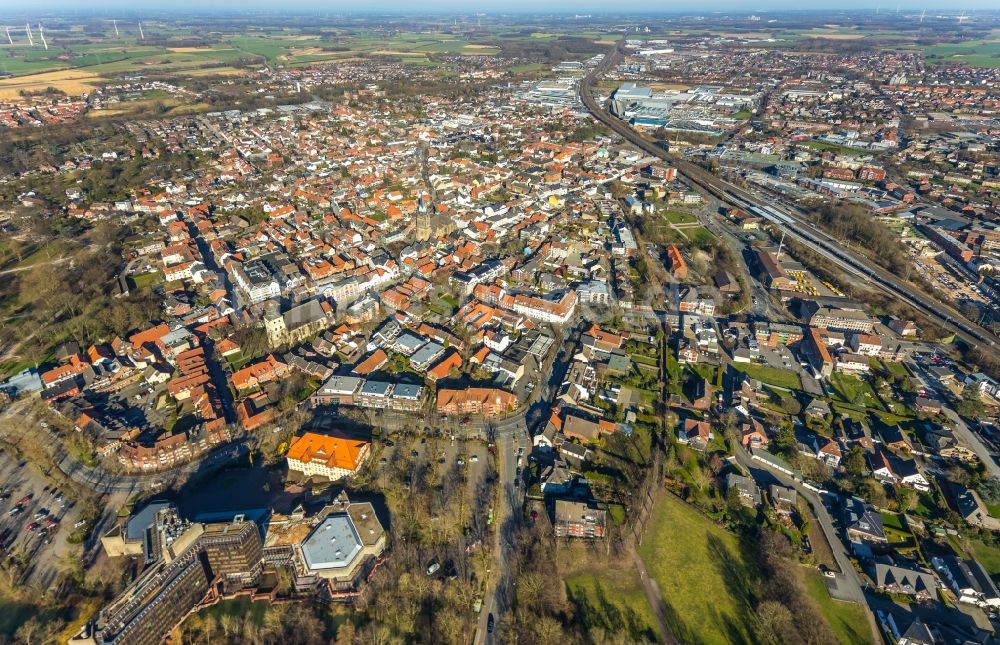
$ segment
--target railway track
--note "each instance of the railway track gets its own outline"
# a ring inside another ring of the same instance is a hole
[[[600,65],[590,72],[580,83],[580,99],[593,117],[642,151],[671,163],[688,180],[706,190],[725,202],[745,208],[761,215],[788,235],[806,245],[844,270],[923,313],[933,321],[974,346],[985,345],[995,348],[1000,344],[1000,337],[964,318],[953,308],[916,290],[915,286],[898,278],[887,271],[844,249],[838,241],[820,230],[800,212],[766,203],[750,193],[721,179],[705,169],[690,162],[672,157],[663,149],[643,137],[628,124],[615,117],[596,102],[592,92],[595,81],[624,58],[623,44],[619,43],[612,54],[607,55]]]

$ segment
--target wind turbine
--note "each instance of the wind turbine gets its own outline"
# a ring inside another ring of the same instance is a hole
[[[965,10],[963,9],[959,17],[958,18],[958,22],[960,26],[964,21],[968,19],[968,16],[965,15]]]
[[[926,14],[926,9],[924,9],[921,14],[919,22],[922,23]]]
[[[38,24],[39,34],[41,39],[45,50],[49,50],[48,49],[47,43],[44,36],[43,29],[41,23]]]
[[[117,21],[115,20],[113,20],[113,25],[116,35],[116,37],[120,37],[120,35],[117,26]]]
[[[10,34],[10,30],[9,26],[5,26],[6,35],[11,46],[15,45],[14,44],[12,38]]]
[[[26,24],[25,27],[27,36],[29,41],[29,45],[33,47],[34,45],[33,39],[29,24]]]
[[[140,39],[144,40],[144,36],[142,28],[141,21],[139,21],[138,26],[140,35]]]

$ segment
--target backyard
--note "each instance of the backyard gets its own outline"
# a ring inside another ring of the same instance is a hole
[[[733,363],[734,368],[747,374],[750,378],[758,380],[765,384],[771,385],[776,387],[796,390],[801,388],[801,383],[799,375],[793,371],[760,365],[743,363]]]

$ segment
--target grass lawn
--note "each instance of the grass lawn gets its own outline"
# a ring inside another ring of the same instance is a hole
[[[799,512],[808,522],[808,535],[817,564],[821,564],[825,565],[829,568],[839,571],[839,567],[834,556],[830,545],[812,509],[805,499],[800,497],[799,500]]]
[[[747,374],[750,378],[758,380],[766,384],[787,389],[801,389],[801,382],[798,373],[791,370],[787,370],[763,365],[740,363],[733,363],[734,368]]]
[[[894,548],[901,553],[911,553],[915,551],[917,547],[915,538],[911,532],[903,526],[903,519],[901,515],[893,513],[882,513],[883,523],[885,534],[888,541]]]
[[[693,243],[697,245],[702,245],[707,244],[714,240],[714,236],[705,227],[698,227],[693,229],[685,229],[685,233],[691,241]]]
[[[996,578],[1000,577],[1000,548],[986,544],[985,542],[978,540],[970,540],[969,542],[976,560],[978,560],[992,577]]]
[[[909,374],[905,366],[901,363],[890,361],[881,361],[882,365],[886,368],[887,371],[895,377],[908,377]]]
[[[602,574],[580,574],[566,578],[567,594],[576,607],[581,619],[588,630],[601,627],[612,633],[627,635],[628,642],[654,642],[658,641],[655,621],[641,585],[637,572],[630,567],[626,570],[608,571]]]
[[[830,377],[830,382],[839,398],[846,403],[879,409],[882,409],[880,400],[867,382],[857,377],[839,372],[835,372]]]
[[[860,156],[870,154],[868,151],[819,141],[818,141],[808,141],[804,144],[814,151],[818,152],[831,151],[841,154],[853,156]]]
[[[903,525],[902,517],[898,514],[894,513],[882,513],[883,522],[884,528],[892,528],[902,532],[906,530]]]
[[[697,216],[691,213],[682,211],[670,210],[665,213],[666,220],[673,224],[689,224],[697,222],[698,220]]]
[[[752,642],[751,619],[755,570],[746,560],[736,536],[710,522],[695,510],[673,497],[666,495],[654,510],[643,543],[638,549],[649,572],[657,582],[664,596],[667,630],[684,643],[725,644],[736,642]]]
[[[158,284],[163,281],[163,274],[159,271],[153,271],[153,272],[141,274],[133,274],[132,279],[135,285],[135,288],[140,289]]]
[[[711,384],[715,384],[718,369],[717,367],[709,364],[698,363],[698,364],[689,365],[685,366],[700,377],[707,380]]]
[[[651,358],[640,354],[630,354],[629,358],[635,362],[655,367],[658,367],[658,362],[655,358]]]
[[[822,614],[826,619],[840,642],[846,645],[863,644],[872,644],[871,634],[868,628],[863,608],[854,603],[835,600],[829,594],[822,576],[818,571],[810,570],[805,573],[804,583],[809,594],[818,605]]]

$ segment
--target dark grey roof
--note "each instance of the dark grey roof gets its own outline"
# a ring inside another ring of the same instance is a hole
[[[878,587],[896,586],[904,593],[912,594],[925,593],[933,595],[936,587],[936,578],[928,571],[912,569],[881,563],[875,563],[875,580]]]
[[[170,507],[169,503],[165,501],[159,502],[151,502],[129,518],[126,524],[126,541],[135,541],[142,540],[147,529],[155,523],[155,516],[160,511]]]

